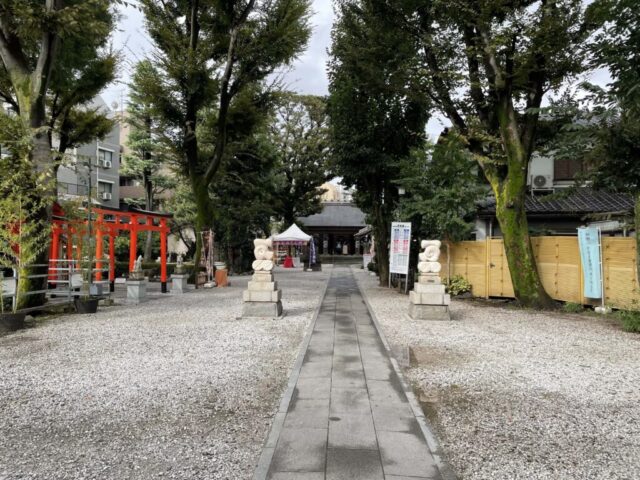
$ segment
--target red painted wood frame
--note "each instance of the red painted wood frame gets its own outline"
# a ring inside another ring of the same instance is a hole
[[[103,255],[103,240],[105,236],[109,238],[109,278],[112,292],[115,280],[115,239],[121,231],[128,231],[130,239],[129,271],[133,270],[135,261],[137,257],[137,233],[151,231],[160,233],[161,267],[160,274],[163,294],[167,292],[167,236],[170,231],[166,220],[172,216],[165,214],[160,214],[137,210],[125,211],[94,207],[92,210],[96,217],[93,227],[93,234],[96,240],[96,268],[101,270]],[[64,211],[57,205],[54,210],[51,246],[49,257],[51,261],[65,258],[70,261],[73,257],[73,242],[69,240],[76,236],[78,241],[76,255],[80,261],[82,246],[82,232],[86,227],[86,221],[80,222],[73,222],[64,218]],[[65,233],[67,237],[66,253],[60,252],[60,238]],[[48,274],[51,279],[56,279],[56,271],[51,269]],[[103,274],[99,270],[96,274],[96,280],[102,280]]]

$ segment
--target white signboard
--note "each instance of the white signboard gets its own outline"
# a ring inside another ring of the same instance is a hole
[[[391,230],[390,261],[390,273],[408,275],[410,253],[411,239],[411,222],[393,222]]]

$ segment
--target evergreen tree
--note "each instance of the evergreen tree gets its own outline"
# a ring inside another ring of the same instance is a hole
[[[154,210],[156,206],[155,201],[157,195],[174,186],[175,182],[168,174],[168,152],[164,144],[160,141],[158,133],[158,122],[149,99],[144,90],[144,86],[153,81],[153,68],[150,62],[145,60],[138,63],[135,68],[130,86],[130,93],[126,121],[130,128],[126,144],[129,152],[123,156],[119,174],[139,180],[144,190],[144,208],[148,211]],[[151,260],[153,241],[153,232],[147,232],[143,259],[147,262]]]
[[[233,157],[227,153],[228,144],[250,134],[253,127],[252,117],[242,118],[245,106],[260,103],[263,98],[260,88],[255,87],[277,68],[291,62],[301,51],[308,39],[310,30],[308,24],[309,0],[253,0],[233,1],[205,0],[195,1],[173,0],[141,0],[148,30],[158,52],[153,59],[156,81],[146,87],[163,122],[167,140],[173,149],[179,171],[190,183],[197,208],[196,231],[212,228],[215,215],[209,190],[224,159]],[[197,262],[200,254],[200,239],[198,234]]]
[[[552,308],[553,302],[542,286],[537,269],[529,236],[525,205],[527,167],[535,146],[541,105],[545,94],[585,70],[587,66],[584,44],[593,25],[585,20],[583,0],[552,0],[516,2],[451,0],[408,0],[399,2],[384,2],[383,15],[395,18],[397,29],[411,32],[420,43],[420,67],[423,91],[431,98],[439,112],[446,116],[480,166],[491,186],[496,199],[496,215],[501,227],[515,295],[521,304],[531,307]]]
[[[399,195],[396,181],[400,178],[397,162],[408,157],[412,148],[424,144],[424,129],[427,119],[427,103],[415,78],[417,51],[417,45],[413,37],[404,31],[395,29],[387,16],[381,15],[380,2],[376,0],[353,1],[340,2],[338,20],[334,27],[329,70],[330,86],[329,108],[333,154],[333,166],[336,174],[342,177],[342,184],[357,188],[353,199],[368,216],[375,238],[375,246],[381,286],[387,284],[389,267],[388,250],[391,226]]]
[[[328,172],[330,151],[328,121],[325,101],[322,97],[298,95],[291,93],[286,93],[279,96],[273,117],[269,127],[269,139],[275,148],[278,156],[278,198],[279,214],[286,226],[292,225],[296,218],[319,213],[321,209],[320,199],[323,192],[320,186],[332,177]]]
[[[54,96],[50,112],[46,107],[52,85],[56,85],[60,94],[65,93],[65,105],[78,105],[83,103],[72,95],[66,95],[73,88],[72,83],[77,80],[82,80],[63,72],[78,72],[79,65],[94,58],[95,50],[109,34],[113,26],[113,3],[123,3],[119,1],[96,0],[89,2],[78,0],[50,0],[0,2],[0,97],[13,108],[23,128],[7,130],[22,136],[10,138],[3,134],[3,144],[5,148],[21,153],[20,164],[22,175],[21,188],[24,196],[36,195],[29,204],[38,206],[37,211],[31,212],[26,221],[35,224],[50,222],[53,203],[56,197],[56,170],[59,163],[59,155],[52,155],[51,132],[55,125],[54,114],[59,111],[59,128],[62,135],[71,129],[62,119],[77,122],[88,117],[71,116],[72,109],[65,109],[63,114]],[[37,279],[23,284],[25,289],[42,290],[46,279]],[[42,303],[44,295],[24,297],[24,305]],[[35,263],[46,263],[47,248],[39,250]],[[90,48],[75,51],[83,41],[93,46],[94,50]],[[37,230],[25,224],[25,233]],[[25,246],[33,245],[29,238],[23,238]],[[23,277],[29,274],[29,269],[21,272]],[[11,185],[1,184],[0,191]],[[3,183],[9,181],[9,177],[3,176]],[[84,53],[92,58],[83,57]]]

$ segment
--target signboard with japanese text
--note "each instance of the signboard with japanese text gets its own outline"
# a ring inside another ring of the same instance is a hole
[[[411,222],[393,222],[391,230],[390,261],[390,273],[408,275],[411,241]]]
[[[578,238],[584,281],[584,297],[597,299],[602,298],[601,258],[600,245],[600,233],[598,228],[593,227],[578,228]]]

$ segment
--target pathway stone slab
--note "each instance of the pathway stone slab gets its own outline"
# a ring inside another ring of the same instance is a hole
[[[270,464],[260,465],[256,471],[256,480],[443,480],[398,377],[350,269],[335,268],[309,339],[299,371],[294,371],[289,384],[289,396],[285,396],[276,419],[280,430],[271,435],[263,452],[263,458],[271,458]]]

